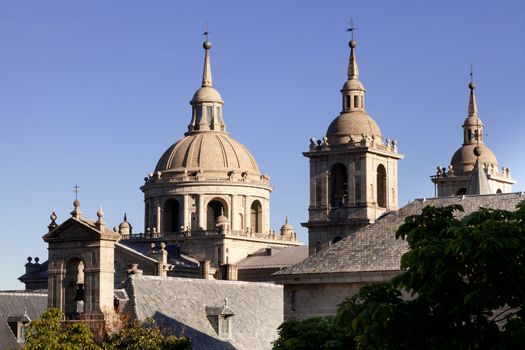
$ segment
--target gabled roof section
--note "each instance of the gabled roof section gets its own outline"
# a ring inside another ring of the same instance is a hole
[[[178,335],[182,334],[191,338],[194,349],[207,350],[237,349],[256,350],[271,349],[271,344],[277,337],[277,328],[283,321],[283,286],[266,283],[260,283],[149,276],[132,276],[126,280],[125,287],[130,299],[129,305],[132,316],[141,319],[153,317],[158,325],[172,334]],[[230,337],[219,337],[209,314],[210,311],[231,318]]]
[[[463,206],[465,212],[456,212],[457,217],[460,218],[482,208],[489,208],[513,211],[518,203],[525,200],[525,193],[516,193],[452,197],[444,198],[422,199],[415,200],[397,211],[391,212],[369,225],[316,254],[311,256],[304,261],[285,270],[277,272],[273,275],[278,281],[298,275],[307,274],[353,273],[399,271],[401,257],[408,250],[407,242],[394,238],[397,230],[407,216],[420,214],[423,208],[428,205],[440,207],[458,203]]]
[[[72,217],[67,220],[43,236],[44,241],[48,242],[58,240],[67,241],[88,240],[93,239],[100,240],[98,239],[107,240],[117,240],[121,237],[119,234],[103,226],[100,230],[93,221],[80,218],[81,219]]]
[[[264,248],[257,251],[241,261],[237,265],[239,269],[251,269],[274,268],[285,268],[299,263],[308,257],[308,246],[296,246],[294,247],[274,247]]]

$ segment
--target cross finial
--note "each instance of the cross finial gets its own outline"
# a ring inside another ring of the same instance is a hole
[[[473,70],[473,66],[474,65],[470,64],[470,79],[471,81],[469,82],[473,83],[474,82],[473,79],[473,73],[474,75]]]
[[[74,188],[73,186],[73,190],[75,193],[75,200],[78,200],[78,196],[79,188],[78,184],[75,184]]]
[[[359,29],[358,28],[354,26],[353,18],[351,18],[350,21],[350,26],[351,27],[347,28],[347,32],[351,32],[351,40],[354,40],[354,32]]]
[[[208,28],[208,24],[207,21],[204,27],[204,31],[203,34],[205,37],[205,41],[209,41],[209,36],[208,38],[209,34]]]

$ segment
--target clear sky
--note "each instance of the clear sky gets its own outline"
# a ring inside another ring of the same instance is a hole
[[[189,101],[201,82],[203,57],[203,24],[209,24],[214,85],[225,99],[224,116],[230,134],[250,150],[263,172],[269,174],[274,189],[271,200],[271,226],[278,231],[286,214],[306,243],[306,232],[299,224],[307,220],[309,167],[301,152],[307,151],[310,137],[321,138],[341,109],[339,91],[346,78],[349,34],[345,31],[352,16],[359,29],[356,34],[360,78],[366,89],[367,112],[378,122],[385,138],[396,138],[405,159],[399,162],[399,202],[402,206],[412,199],[433,196],[434,189],[429,179],[437,165],[446,166],[462,141],[461,125],[467,114],[469,67],[473,63],[479,114],[485,125],[485,143],[493,150],[502,166],[510,167],[518,182],[515,191],[525,190],[525,165],[523,161],[525,118],[525,2],[521,0],[485,1],[417,1],[167,1],[96,0],[92,1],[28,1],[0,0],[0,265],[0,289],[23,288],[16,278],[23,274],[27,255],[47,260],[46,246],[40,237],[47,232],[51,210],[56,209],[60,223],[69,217],[74,198],[73,187],[78,182],[81,207],[86,217],[92,218],[101,204],[108,225],[118,225],[125,211],[136,232],[143,229],[143,198],[139,188],[163,152],[186,132],[190,117]]]

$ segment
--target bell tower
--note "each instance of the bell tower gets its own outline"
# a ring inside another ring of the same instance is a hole
[[[378,125],[365,110],[365,89],[359,78],[359,73],[356,56],[356,40],[349,41],[350,56],[346,81],[341,89],[342,99],[342,109],[338,117],[331,122],[325,136],[320,140],[311,139],[309,150],[302,154],[310,160],[310,192],[309,221],[302,224],[309,229],[309,251],[310,255],[329,246],[363,226],[373,222],[384,213],[398,208],[397,160],[404,158],[397,151],[397,141],[388,139],[384,140]],[[348,30],[354,31],[353,27]]]
[[[48,244],[49,257],[48,262],[48,308],[58,308],[63,311],[67,319],[83,319],[105,321],[110,320],[114,309],[114,256],[115,244],[121,236],[106,227],[103,218],[103,213],[101,209],[97,212],[98,220],[95,222],[83,219],[80,209],[80,203],[77,198],[74,203],[74,209],[71,213],[72,217],[60,225],[56,225],[56,214],[52,214],[48,232],[43,238]]]

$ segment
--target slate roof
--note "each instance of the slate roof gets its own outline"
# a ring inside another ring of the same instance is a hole
[[[401,257],[407,250],[406,241],[395,239],[395,234],[398,228],[404,221],[406,216],[420,214],[423,208],[428,205],[437,206],[445,206],[453,204],[461,204],[465,211],[456,213],[458,218],[462,217],[481,208],[503,209],[511,211],[515,210],[517,204],[525,199],[525,193],[517,193],[482,195],[426,199],[417,199],[396,211],[388,213],[371,224],[316,254],[311,256],[304,261],[289,268],[278,272],[272,275],[280,280],[292,275],[308,274],[339,273],[393,271],[399,270]]]
[[[249,269],[272,268],[288,267],[296,264],[304,260],[308,257],[308,246],[297,246],[293,247],[271,247],[271,253],[269,256],[266,247],[257,251],[241,261],[237,265],[239,269]]]
[[[271,349],[271,342],[277,338],[277,327],[283,322],[283,287],[274,284],[232,281],[225,281],[153,276],[132,276],[125,282],[125,288],[130,299],[126,306],[132,317],[139,319],[150,317],[154,318],[159,326],[172,334],[178,335],[183,334],[191,338],[194,349],[205,350],[239,349],[254,350]],[[235,314],[231,317],[232,327],[230,339],[219,337],[212,323],[211,315],[208,311],[224,307],[226,298],[228,308]]]
[[[200,265],[198,259],[192,257],[186,254],[182,254],[176,244],[167,243],[165,248],[168,252],[168,263],[173,265],[177,267],[187,268],[191,268],[200,269]],[[117,243],[119,246],[123,246],[135,251],[145,256],[149,253],[150,247],[151,242],[146,240],[142,241],[121,240]]]
[[[0,291],[0,349],[12,349],[21,348],[23,344],[17,342],[15,335],[9,327],[7,321],[10,316],[13,319],[18,319],[25,314],[30,320],[35,320],[47,309],[47,293],[16,291]]]

